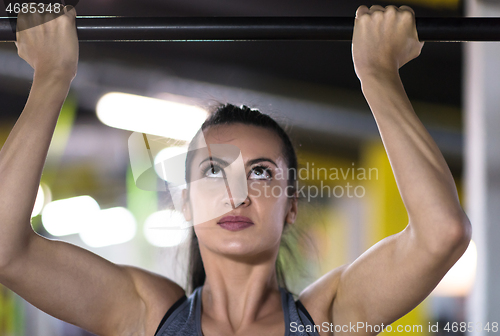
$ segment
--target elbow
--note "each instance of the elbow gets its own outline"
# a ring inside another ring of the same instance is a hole
[[[4,255],[0,252],[0,283],[3,276],[6,271],[6,270],[11,263],[11,259]]]
[[[472,227],[470,222],[465,212],[462,217],[454,223],[451,242],[455,249],[461,249],[465,250],[468,246],[471,240],[472,234]]]
[[[435,248],[435,252],[442,255],[462,255],[469,245],[472,235],[472,230],[471,223],[465,213],[461,217],[447,222],[443,227],[442,234],[438,237]]]
[[[416,237],[421,244],[433,255],[440,258],[449,258],[450,255],[462,255],[465,251],[470,243],[472,232],[471,224],[464,212],[459,216],[449,217],[444,220],[434,221],[432,225],[428,226],[426,230],[415,230]]]
[[[6,248],[1,248],[0,251],[0,276],[4,271],[7,267],[8,267],[11,262],[11,255]],[[4,245],[6,244],[1,244]]]
[[[31,234],[35,232],[33,231],[22,240],[12,239],[7,243],[3,243],[0,249],[0,277],[6,276],[5,274],[9,273],[12,268],[19,264],[19,262],[27,254],[30,249],[31,242],[36,234]]]
[[[12,264],[14,259],[13,254],[8,251],[4,249],[0,250],[0,276],[2,276],[5,274]]]

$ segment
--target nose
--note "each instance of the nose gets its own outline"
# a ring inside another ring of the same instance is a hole
[[[224,202],[225,202],[225,206],[229,206],[233,209],[245,204],[250,204],[250,200],[248,198],[249,193],[248,190],[247,180],[243,169],[230,169],[223,178],[225,186],[225,192],[226,196]]]
[[[251,204],[250,197],[249,199],[248,192],[246,197],[244,200],[242,197],[238,197],[238,196],[231,192],[231,190],[227,184],[226,186],[226,193],[227,197],[225,197],[224,202],[225,206],[229,206],[234,209],[235,209],[241,206],[247,206]]]
[[[235,203],[235,208],[237,208],[241,206],[247,207],[246,206],[250,205],[251,202],[249,197],[247,195],[246,199],[241,202],[239,202]]]

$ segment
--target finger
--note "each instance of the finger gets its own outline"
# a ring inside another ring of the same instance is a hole
[[[71,5],[66,5],[64,8],[64,12],[65,14],[70,13],[70,15],[74,16],[75,18],[76,16],[76,9]]]
[[[385,11],[389,11],[394,10],[396,12],[400,11],[399,10],[399,8],[393,5],[389,5],[385,7]]]
[[[359,18],[360,16],[368,13],[369,11],[368,7],[364,5],[360,5],[362,6],[359,6],[356,12],[355,18]]]
[[[405,5],[403,5],[399,7],[399,10],[402,11],[410,11],[414,16],[415,14],[414,10],[410,7]]]
[[[385,8],[379,5],[372,5],[370,8],[369,12],[370,14],[376,11],[380,11],[384,12],[385,10]]]

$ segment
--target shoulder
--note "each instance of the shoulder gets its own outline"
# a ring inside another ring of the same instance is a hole
[[[316,324],[320,324],[323,322],[332,322],[333,310],[333,304],[336,297],[341,276],[345,270],[349,265],[345,264],[330,271],[321,277],[303,290],[300,294],[298,299],[299,299],[311,316]]]
[[[139,268],[133,266],[119,265],[131,278],[135,286],[137,292],[141,298],[144,312],[144,321],[142,321],[146,335],[153,335],[161,321],[163,317],[170,307],[185,294],[184,289],[171,280],[161,275]]]

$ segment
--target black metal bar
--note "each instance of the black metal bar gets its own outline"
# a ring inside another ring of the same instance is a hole
[[[351,40],[354,22],[354,18],[350,17],[88,17],[82,16],[77,18],[76,22],[79,40],[84,41],[252,41],[275,40],[316,40],[347,41]],[[420,41],[500,41],[500,18],[447,18],[415,18]],[[0,41],[15,41],[15,36],[9,19],[16,23],[14,18],[0,18]]]

